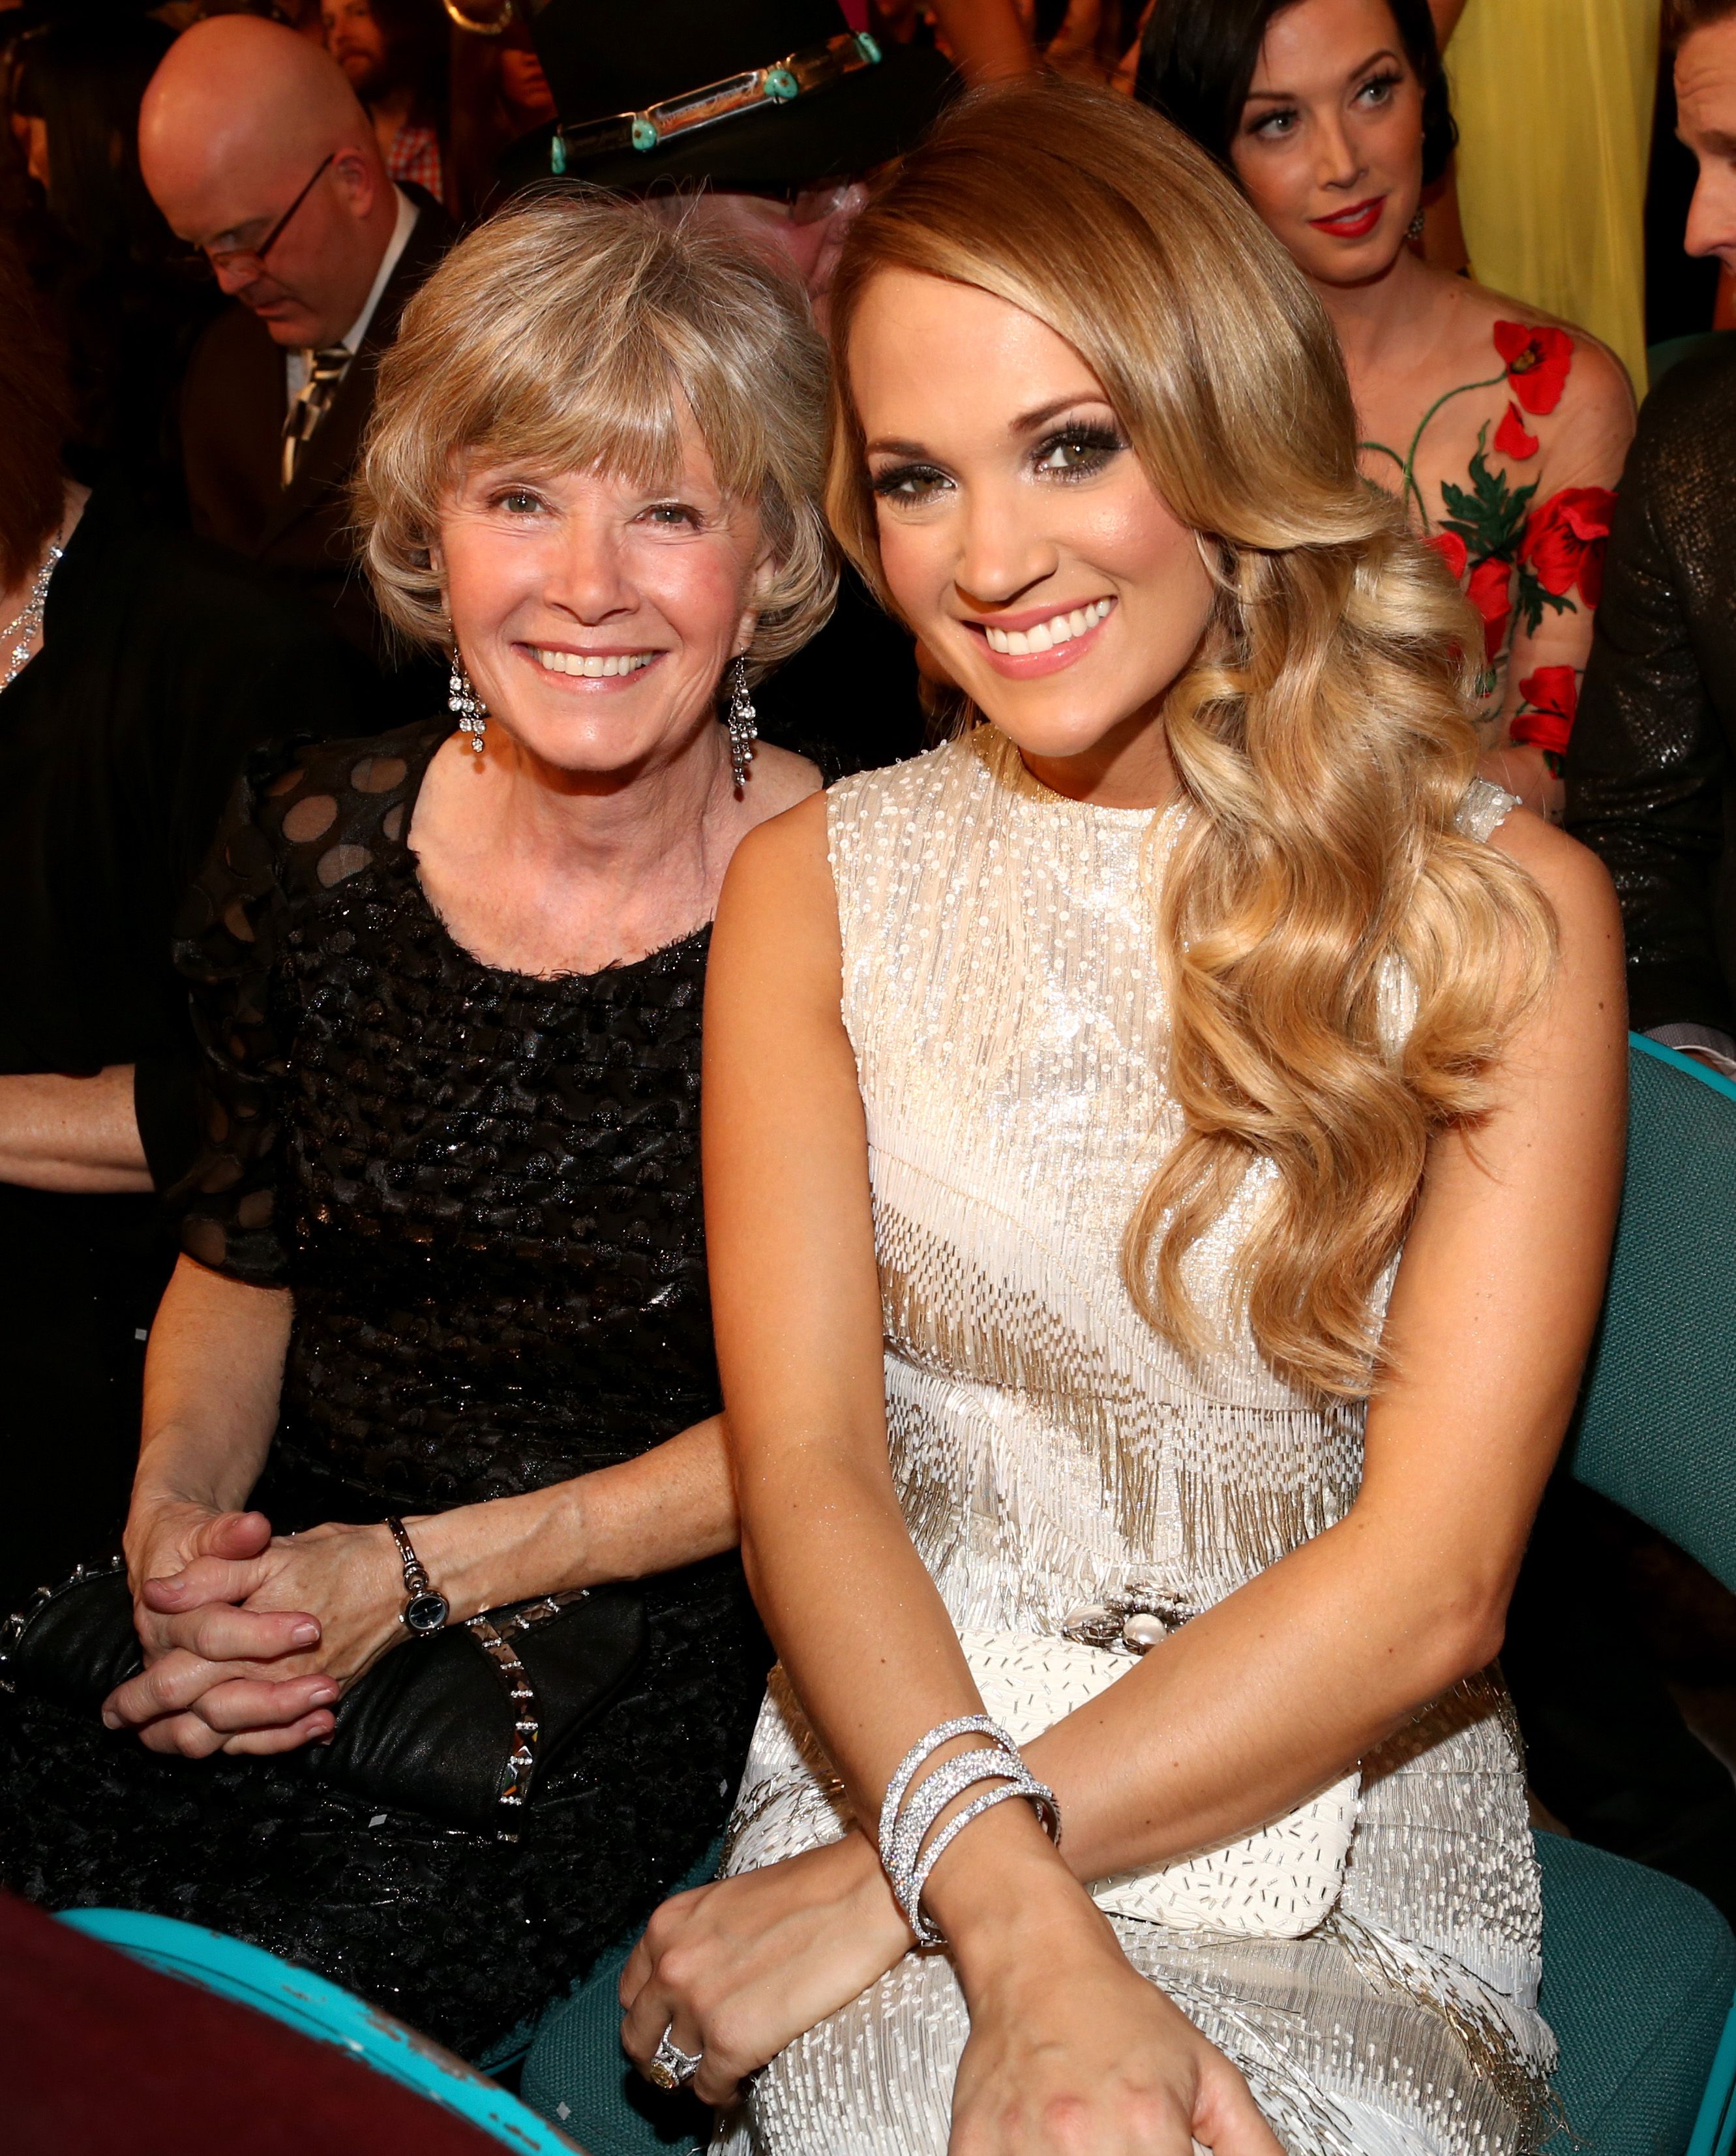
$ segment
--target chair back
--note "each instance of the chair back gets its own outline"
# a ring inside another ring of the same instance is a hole
[[[530,2110],[517,2097],[413,2030],[329,1981],[248,1943],[175,1919],[128,1910],[78,1908],[60,1912],[59,1922],[163,1972],[254,2009],[313,2038],[332,2045],[525,2156],[571,2156],[578,2145]]]
[[[1569,1466],[1574,1477],[1652,1526],[1736,1590],[1736,1086],[1695,1061],[1639,1036],[1631,1036],[1628,1157],[1605,1307],[1569,1445]]]

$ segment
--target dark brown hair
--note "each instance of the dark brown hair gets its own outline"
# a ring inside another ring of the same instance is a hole
[[[64,504],[61,454],[70,420],[64,357],[30,281],[15,240],[0,226],[0,588],[15,586],[33,570],[61,519]]]
[[[1227,170],[1233,170],[1230,151],[1268,28],[1295,0],[1156,0],[1143,31],[1135,95],[1200,143]],[[1444,174],[1456,141],[1446,74],[1427,0],[1385,0],[1403,47],[1422,90],[1422,178],[1428,187]]]
[[[1673,45],[1693,32],[1736,15],[1736,0],[1664,0],[1662,29],[1666,42]]]

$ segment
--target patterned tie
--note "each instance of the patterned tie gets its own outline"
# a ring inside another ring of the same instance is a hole
[[[287,490],[293,480],[300,452],[315,432],[329,406],[337,384],[352,357],[347,348],[341,346],[304,350],[301,354],[306,376],[291,405],[283,427],[281,485]]]

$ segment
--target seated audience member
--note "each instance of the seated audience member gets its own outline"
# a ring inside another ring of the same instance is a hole
[[[1482,618],[1486,663],[1481,692],[1489,773],[1536,808],[1559,816],[1559,764],[1571,732],[1600,587],[1602,548],[1633,418],[1633,398],[1620,362],[1581,331],[1429,264],[1406,243],[1420,226],[1421,190],[1441,173],[1454,142],[1446,86],[1426,0],[1154,0],[1140,57],[1137,94],[1186,130],[1226,167],[1315,285],[1338,333],[1357,403],[1364,474],[1401,498],[1412,524],[1448,559]]]
[[[177,40],[151,84],[141,116],[140,157],[146,182],[175,231],[204,252],[230,305],[209,327],[193,355],[182,399],[182,459],[193,526],[330,608],[338,628],[391,675],[393,717],[425,711],[439,679],[426,662],[398,668],[355,556],[348,488],[372,403],[375,370],[407,301],[450,242],[450,223],[431,198],[388,180],[372,128],[335,62],[303,38],[278,24],[233,14],[196,24]]]
[[[542,129],[545,133],[556,117],[554,103],[524,19],[511,5],[492,10],[484,0],[470,8],[460,2],[451,55],[451,140],[457,197],[462,210],[475,213],[491,208],[501,191],[500,167],[516,145]]]
[[[741,1575],[711,1342],[698,1167],[701,1011],[712,911],[725,865],[743,834],[820,785],[813,764],[768,746],[749,761],[749,684],[824,617],[835,574],[816,495],[824,448],[824,355],[788,282],[747,251],[594,198],[525,205],[465,239],[411,303],[382,379],[358,503],[380,600],[402,630],[450,654],[462,726],[444,713],[374,739],[303,750],[257,767],[237,793],[187,913],[182,950],[205,1044],[203,1132],[178,1265],[153,1332],[143,1445],[126,1545],[147,1669],[88,1720],[20,1699],[0,1724],[0,1869],[28,1897],[173,1910],[328,1974],[473,2056],[585,1967],[701,1855],[726,1815],[768,1660]],[[346,1686],[410,1637],[395,1515],[455,1624],[484,1609],[605,1581],[641,1579],[650,1645],[623,1691],[550,1768],[519,1845],[461,1833],[251,1755],[318,1744]]]
[[[912,146],[932,119],[956,79],[931,49],[890,46],[871,64],[859,49],[836,0],[758,0],[725,9],[707,0],[654,0],[627,11],[600,0],[552,0],[532,18],[531,32],[561,116],[542,159],[573,178],[662,201],[672,213],[763,248],[799,277],[824,326],[826,294],[845,234],[866,198],[865,178]],[[886,764],[919,750],[927,737],[911,636],[875,603],[853,571],[845,570],[834,619],[768,691],[762,721],[772,737],[824,737],[856,766]],[[703,127],[664,121],[655,143],[635,146],[632,115],[792,54],[840,53],[846,66],[786,102],[762,98]]]
[[[1358,472],[1353,408],[1328,321],[1302,275],[1222,172],[1175,130],[1122,97],[1046,81],[1004,88],[948,116],[852,229],[833,292],[837,394],[828,501],[840,541],[966,689],[977,722],[926,757],[848,778],[748,839],[720,905],[706,1019],[706,1186],[716,1328],[747,1564],[782,1661],[750,1753],[724,1878],[661,1908],[623,1974],[629,2053],[714,2102],[745,2100],[714,2146],[738,2156],[1134,2155],[1439,2156],[1532,2147],[1554,2046],[1538,2010],[1539,1876],[1497,1653],[1507,1597],[1595,1323],[1620,1182],[1624,1060],[1616,906],[1597,862],[1475,776],[1466,608],[1443,570]],[[1549,1141],[1574,1132],[1571,1177]]]
[[[439,0],[321,0],[325,48],[340,65],[372,123],[388,175],[394,182],[413,183],[437,202],[449,203],[444,135],[447,128],[449,20]]]
[[[180,490],[174,412],[192,344],[214,311],[217,296],[179,275],[178,246],[142,183],[136,154],[137,116],[144,90],[173,39],[156,20],[107,11],[55,18],[23,38],[12,95],[13,113],[25,124],[30,172],[44,191],[46,219],[28,245],[38,286],[49,295],[67,350],[73,413],[68,446],[87,465],[93,457],[126,475],[157,506],[178,515]]]
[[[1616,509],[1597,634],[1567,770],[1569,824],[1611,870],[1624,911],[1632,1024],[1736,1077],[1736,352],[1725,347],[1673,367],[1646,404]],[[1679,38],[1674,65],[1680,131],[1700,165],[1685,239],[1689,254],[1716,257],[1736,270],[1736,0],[1674,0],[1670,19]]]
[[[63,365],[11,243],[0,239],[0,1615],[119,1532],[136,1453],[144,1338],[174,1259],[153,1191],[181,1174],[192,1152],[193,1041],[185,988],[170,958],[173,910],[202,860],[247,746],[304,727],[311,711],[335,732],[359,726],[367,668],[322,623],[218,551],[152,526],[122,481],[100,479],[93,492],[65,475],[59,449],[67,424]]]

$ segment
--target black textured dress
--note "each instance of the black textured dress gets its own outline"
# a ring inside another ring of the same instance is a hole
[[[699,1049],[708,927],[632,964],[592,975],[531,979],[484,967],[455,944],[424,893],[404,839],[419,781],[451,724],[448,720],[259,762],[242,783],[184,917],[178,958],[193,980],[205,1055],[205,1141],[182,1235],[193,1257],[239,1281],[292,1289],[295,1307],[278,1434],[257,1500],[279,1528],[438,1510],[541,1487],[639,1454],[719,1408],[705,1268],[698,1158]],[[470,2057],[479,2057],[651,1908],[701,1855],[725,1819],[769,1659],[733,1554],[645,1582],[650,1650],[639,1671],[542,1789],[516,1846],[428,1826],[259,1761],[169,1761],[52,1707],[0,1700],[0,1876],[48,1906],[117,1904],[177,1916],[249,1938],[350,1986]]]

